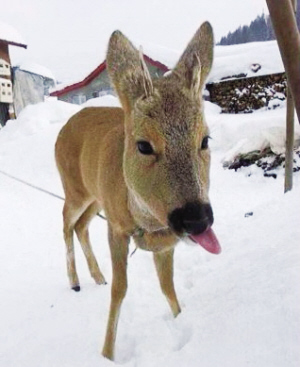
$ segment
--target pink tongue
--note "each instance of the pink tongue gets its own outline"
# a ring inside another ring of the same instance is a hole
[[[214,254],[219,254],[221,251],[221,247],[216,236],[211,228],[209,228],[204,232],[198,235],[190,235],[189,237],[195,242],[199,244],[205,249],[210,252]]]

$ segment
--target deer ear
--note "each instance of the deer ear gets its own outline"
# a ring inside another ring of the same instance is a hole
[[[108,70],[111,80],[125,112],[129,113],[132,109],[135,102],[139,97],[144,96],[148,97],[153,94],[153,86],[150,74],[144,60],[142,51],[139,52],[125,36],[119,31],[115,31],[112,35],[109,42],[106,61]]]
[[[196,96],[201,96],[201,92],[207,77],[212,67],[214,42],[213,31],[210,23],[206,22],[201,25],[201,26],[196,33],[186,48],[179,60],[172,73],[176,77],[182,79],[188,89]]]

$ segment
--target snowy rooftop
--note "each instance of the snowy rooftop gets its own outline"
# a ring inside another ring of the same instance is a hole
[[[284,68],[278,46],[276,41],[269,41],[267,42],[256,42],[227,46],[215,46],[214,61],[212,70],[209,77],[208,82],[216,82],[226,78],[241,74],[244,74],[248,77],[261,75],[265,75],[283,72]],[[143,47],[145,53],[152,58],[161,62],[171,69],[174,67],[182,52],[153,45],[146,45]],[[253,64],[258,64],[261,68],[256,72],[251,69]]]
[[[52,72],[48,68],[38,64],[34,63],[23,62],[20,66],[19,65],[20,70],[26,71],[32,73],[43,76],[44,77],[55,80],[55,78]]]
[[[237,45],[225,46],[215,46],[215,57],[212,71],[209,77],[209,81],[213,82],[239,74],[246,74],[247,77],[272,74],[284,72],[284,68],[278,46],[277,41],[270,41],[266,42],[255,42]],[[255,64],[262,66],[257,72],[253,71],[251,67]]]
[[[0,21],[0,40],[2,40],[8,42],[8,43],[18,45],[23,47],[27,47],[25,42],[24,40],[17,30],[13,27],[7,24]]]
[[[215,46],[214,59],[212,70],[208,78],[208,82],[217,82],[221,80],[232,78],[243,73],[247,77],[274,74],[284,72],[284,68],[278,46],[277,41],[269,41],[267,42],[255,42],[237,45],[225,46]],[[157,45],[144,43],[143,46],[143,52],[155,61],[162,63],[170,69],[174,67],[181,55],[182,51],[171,49]],[[61,90],[80,81],[76,79],[76,82],[69,82],[60,84],[56,90]],[[259,70],[253,68],[253,65],[259,65]]]

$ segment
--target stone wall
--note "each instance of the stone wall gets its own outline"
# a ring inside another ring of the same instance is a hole
[[[287,85],[285,73],[274,74],[247,78],[234,78],[214,83],[207,84],[206,87],[210,95],[210,101],[219,105],[222,109],[222,113],[250,113],[254,110],[264,107],[267,107],[271,109],[276,108],[286,97],[286,89]]]

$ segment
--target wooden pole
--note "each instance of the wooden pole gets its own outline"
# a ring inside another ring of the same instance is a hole
[[[285,167],[285,177],[284,192],[288,192],[288,191],[292,190],[293,184],[293,158],[294,136],[294,104],[293,100],[289,86],[287,88],[287,99],[286,122],[286,132]]]
[[[293,168],[294,134],[294,103],[289,84],[287,87],[287,99],[286,122],[286,139],[285,162],[285,178],[284,191],[285,193],[293,189]],[[294,14],[296,14],[297,8],[297,0],[291,0],[293,8]]]
[[[300,38],[294,13],[293,6],[291,0],[266,0],[267,5],[269,10],[274,30],[277,39],[287,78],[293,98],[299,122],[300,122]]]
[[[284,191],[286,192],[291,190],[293,186],[293,156],[294,134],[294,108],[296,107],[297,114],[299,123],[300,123],[300,38],[295,16],[297,5],[297,0],[266,0],[269,10],[273,26],[286,72],[288,84],[287,91],[286,135],[285,173],[285,182]]]

